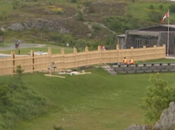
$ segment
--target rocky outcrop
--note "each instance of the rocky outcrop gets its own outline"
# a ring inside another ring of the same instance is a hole
[[[15,23],[11,25],[7,28],[10,30],[14,30],[12,31],[16,30],[20,31],[24,30],[24,26],[20,23]]]
[[[53,31],[58,32],[64,34],[70,33],[69,32],[68,28],[67,30],[65,26],[66,22],[61,21],[57,19],[58,20],[52,20],[40,19],[42,20],[32,21],[28,21],[21,23],[16,23],[12,24],[6,28],[10,29],[8,30],[18,31],[22,31],[22,30],[35,28],[40,29],[48,29],[49,31]]]
[[[134,124],[132,125],[126,129],[124,130],[151,130],[151,127],[147,125],[138,125]]]
[[[155,125],[152,127],[148,125],[138,125],[134,124],[129,127],[126,129],[124,130],[175,130],[175,102],[171,102],[169,105],[169,108],[165,109],[162,113],[159,121],[157,121]]]
[[[172,102],[169,104],[169,108],[164,110],[161,115],[159,122],[158,120],[157,122],[154,126],[153,129],[156,130],[169,130],[173,128],[175,129],[174,127],[175,125],[175,102]]]

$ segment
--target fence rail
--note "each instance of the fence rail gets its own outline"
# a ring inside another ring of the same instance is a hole
[[[46,71],[51,63],[54,62],[57,67],[57,69],[66,69],[92,65],[104,63],[117,63],[122,61],[123,57],[132,58],[136,61],[146,60],[162,58],[165,58],[165,45],[158,47],[157,46],[146,48],[145,46],[142,48],[135,48],[131,47],[130,49],[119,49],[117,45],[115,50],[102,50],[100,45],[99,47],[98,45],[98,49],[94,51],[89,51],[87,46],[84,52],[77,52],[76,48],[74,48],[74,52],[72,53],[66,54],[64,53],[64,49],[62,49],[60,54],[53,54],[51,53],[51,49],[48,49],[48,54],[46,55],[34,55],[34,51],[31,51],[31,55],[23,56],[19,57],[15,57],[15,53],[13,51],[11,54],[11,58],[6,58],[0,59],[0,75],[13,75],[14,70],[15,70],[18,65],[21,65],[22,69],[24,69],[24,73],[25,72]]]

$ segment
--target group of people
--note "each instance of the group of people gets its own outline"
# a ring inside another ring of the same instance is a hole
[[[123,64],[128,64],[133,65],[134,64],[134,60],[131,58],[128,63],[128,60],[125,58],[127,57],[124,57],[123,62]]]

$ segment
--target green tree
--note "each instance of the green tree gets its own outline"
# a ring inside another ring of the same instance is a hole
[[[169,7],[169,9],[172,11],[170,12],[175,12],[175,4],[171,4]]]
[[[22,65],[18,65],[16,68],[16,70],[14,71],[16,74],[17,78],[21,81],[22,74],[24,71],[21,66]]]
[[[0,85],[0,101],[5,105],[7,105],[9,101],[9,95],[8,97],[9,90],[10,90],[8,85],[6,84],[2,85]]]
[[[84,17],[82,12],[80,11],[79,11],[77,16],[77,20],[84,21]]]
[[[78,1],[76,0],[71,0],[71,3],[76,3]]]
[[[147,120],[152,121],[157,121],[160,117],[161,114],[164,109],[168,108],[169,104],[171,101],[175,101],[175,87],[173,86],[169,86],[167,82],[161,78],[159,73],[153,75],[151,75],[150,80],[152,82],[153,86],[149,87],[145,97],[144,98],[144,105],[143,107],[146,111],[145,115]]]
[[[61,127],[53,126],[54,130],[64,130],[63,127],[59,126]]]
[[[150,9],[154,9],[154,5],[150,5],[149,9],[150,7]]]
[[[163,9],[163,5],[161,5],[163,4],[159,5],[159,9],[162,10]]]

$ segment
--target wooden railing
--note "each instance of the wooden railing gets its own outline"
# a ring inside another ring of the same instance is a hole
[[[106,63],[113,63],[122,62],[124,56],[128,59],[133,58],[135,62],[136,61],[141,61],[153,59],[165,58],[165,45],[159,47],[155,47],[157,46],[146,48],[147,47],[139,48],[135,48],[131,47],[130,49],[119,49],[117,45],[115,50],[101,50],[101,48],[99,45],[97,50],[93,51],[89,51],[87,46],[84,52],[77,52],[76,48],[74,48],[74,52],[72,53],[66,54],[64,53],[64,49],[61,49],[61,53],[57,54],[52,54],[51,52],[51,48],[48,49],[48,54],[46,55],[34,55],[34,51],[31,51],[31,55],[16,57],[14,52],[11,53],[11,57],[9,58],[4,58],[0,59],[0,75],[12,75],[14,71],[18,65],[21,65],[24,72],[25,72],[46,71],[51,63],[54,62],[57,67],[57,69],[64,69],[75,68],[83,66],[88,66],[92,65],[101,64],[101,62]]]

